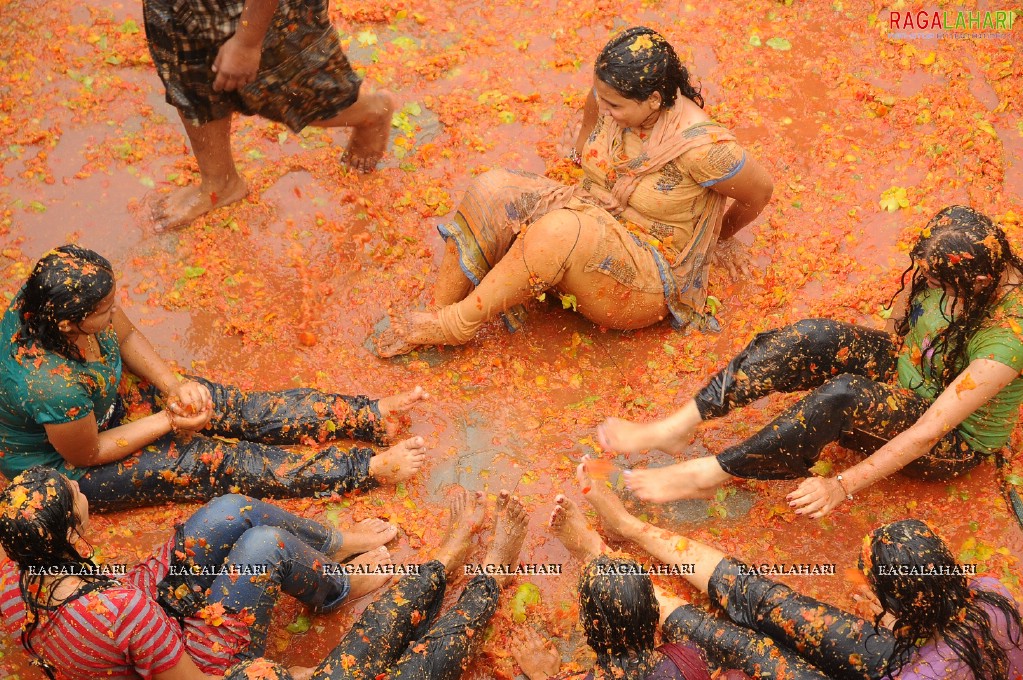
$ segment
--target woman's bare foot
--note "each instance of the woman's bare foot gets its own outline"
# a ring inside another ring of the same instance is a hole
[[[623,453],[638,453],[646,450],[657,449],[673,455],[679,455],[685,451],[689,432],[677,432],[665,419],[646,423],[637,423],[617,418],[607,418],[597,429],[598,440],[602,448]]]
[[[365,123],[353,127],[348,145],[341,160],[357,172],[366,173],[373,171],[385,153],[391,129],[392,118],[395,108],[395,100],[387,90],[382,90],[365,96],[369,98],[366,103],[374,113]]]
[[[221,185],[215,186],[208,182],[180,188],[159,200],[153,209],[152,216],[158,232],[186,226],[203,214],[239,201],[248,195],[248,187],[239,175],[235,174]]]
[[[557,537],[576,558],[585,563],[602,552],[604,547],[601,537],[589,525],[576,504],[564,495],[558,494],[555,499],[556,504],[550,516],[549,524]]]
[[[510,651],[525,676],[531,680],[549,678],[559,674],[561,663],[561,656],[550,642],[530,627],[524,627],[513,640]]]
[[[377,406],[381,414],[385,435],[389,439],[395,437],[399,432],[407,430],[411,419],[403,412],[413,407],[419,402],[428,400],[430,396],[421,386],[416,386],[413,390],[382,398],[378,401]]]
[[[621,501],[604,482],[593,480],[586,471],[586,466],[589,461],[589,456],[584,456],[583,461],[577,468],[577,481],[585,498],[597,512],[601,518],[606,529],[617,536],[626,537],[629,529],[643,524],[639,519],[629,514]]]
[[[646,501],[661,503],[682,499],[713,498],[717,488],[732,478],[723,470],[715,457],[703,457],[697,459],[662,467],[627,471],[623,473],[627,487],[639,498]]]
[[[347,599],[357,599],[381,587],[390,581],[391,577],[388,573],[354,573],[349,576],[350,589]],[[348,565],[358,565],[368,572],[379,571],[383,572],[387,565],[393,564],[388,550],[384,546],[380,546],[349,561]]]
[[[447,336],[436,312],[410,312],[402,318],[392,318],[389,327],[381,332],[377,340],[377,352],[380,357],[387,358],[406,354],[423,345],[452,345],[458,343]]]
[[[412,437],[401,442],[386,451],[371,458],[370,462],[369,475],[381,484],[396,484],[406,480],[415,475],[426,461],[427,449],[423,437]]]
[[[371,518],[362,521],[346,529],[340,529],[343,539],[342,548],[333,556],[338,560],[343,560],[353,555],[360,554],[384,545],[392,540],[397,535],[397,527],[383,520],[375,518]]]
[[[517,566],[528,523],[528,516],[518,497],[510,495],[508,491],[502,489],[498,495],[496,524],[493,539],[484,558],[483,564],[506,568],[511,571]],[[510,574],[495,574],[495,579],[499,586],[503,586],[511,578]]]
[[[468,493],[459,487],[451,500],[448,532],[435,558],[443,564],[447,573],[453,575],[452,570],[464,562],[469,550],[472,536],[478,532],[486,515],[486,510],[482,492]]]

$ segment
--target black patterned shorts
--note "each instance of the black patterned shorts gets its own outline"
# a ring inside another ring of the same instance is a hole
[[[361,81],[343,52],[337,32],[329,20],[326,0],[281,0],[264,40],[260,68],[255,81],[236,92],[214,92],[212,66],[222,44],[235,33],[245,0],[144,0],[144,17],[148,46],[159,75],[165,86],[167,102],[176,107],[187,120],[198,125],[227,117],[233,112],[260,116],[283,123],[296,132],[313,122],[331,118],[357,101]]]

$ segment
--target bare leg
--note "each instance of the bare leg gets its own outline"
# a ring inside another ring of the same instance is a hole
[[[424,440],[420,437],[412,437],[392,447],[385,452],[375,456],[370,460],[369,475],[382,484],[396,484],[409,478],[416,474],[425,462],[427,449]]]
[[[498,495],[497,508],[497,517],[493,540],[484,558],[483,565],[504,566],[513,568],[517,565],[528,523],[528,516],[518,497],[513,496],[506,490],[502,489]],[[495,575],[495,580],[500,587],[505,586],[511,575]]]
[[[390,581],[390,576],[384,573],[376,574],[351,574],[350,579],[350,590],[346,601],[359,598],[381,587]],[[390,555],[385,547],[380,546],[375,549],[353,559],[349,564],[358,565],[364,565],[368,569],[393,564]]]
[[[349,528],[340,530],[343,537],[342,548],[333,556],[338,560],[343,560],[350,556],[366,552],[384,545],[393,539],[397,533],[397,527],[380,519],[371,518],[362,521]]]
[[[355,103],[332,118],[315,122],[310,124],[319,127],[353,127],[350,140],[344,156],[345,162],[358,172],[370,172],[376,167],[386,150],[395,104],[393,96],[386,89],[373,93],[361,93]]]
[[[605,551],[606,547],[599,534],[590,527],[576,504],[564,495],[559,494],[555,499],[556,505],[551,514],[549,523],[558,538],[572,554],[576,558],[585,563]]]
[[[154,207],[153,216],[159,230],[173,229],[187,225],[200,216],[215,209],[239,201],[248,194],[247,185],[237,173],[230,147],[231,116],[196,126],[182,116],[181,120],[198,164],[201,180],[198,186],[184,187],[173,192],[162,200]]]
[[[453,570],[463,563],[469,551],[472,536],[478,532],[485,518],[486,510],[481,492],[467,494],[464,489],[458,488],[450,503],[450,516],[447,534],[435,558],[444,565],[445,571],[449,577],[453,576]]]
[[[606,327],[622,329],[645,327],[665,317],[667,309],[662,293],[638,293],[600,272],[584,270],[598,244],[599,228],[592,218],[567,210],[553,210],[525,229],[509,251],[482,280],[479,286],[464,299],[432,313],[415,312],[400,320],[392,320],[391,327],[379,336],[378,349],[381,356],[392,356],[408,352],[420,345],[443,344],[461,344],[468,341],[482,324],[500,313],[552,288],[575,296],[579,312],[591,320]]]
[[[603,448],[626,453],[637,453],[644,450],[655,449],[678,455],[684,451],[689,437],[702,420],[695,401],[690,400],[679,410],[664,419],[646,423],[634,423],[620,418],[609,418],[597,428],[598,440]]]
[[[646,501],[661,503],[682,499],[712,498],[718,488],[733,477],[722,469],[716,457],[707,456],[667,466],[625,471],[626,486],[639,498]]]
[[[663,529],[652,526],[630,514],[615,494],[611,492],[606,483],[593,481],[585,471],[586,457],[577,469],[577,478],[588,502],[593,506],[604,522],[606,527],[617,534],[635,543],[652,556],[665,564],[678,565],[687,580],[703,592],[707,592],[709,581],[714,570],[726,555],[714,548]]]
[[[441,307],[457,303],[464,299],[472,290],[473,284],[463,271],[460,264],[457,246],[453,239],[446,242],[445,253],[434,288],[434,306]]]

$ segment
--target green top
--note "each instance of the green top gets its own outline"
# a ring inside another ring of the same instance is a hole
[[[935,352],[931,345],[936,334],[947,327],[948,320],[939,306],[942,295],[941,289],[927,289],[916,296],[910,306],[910,328],[898,360],[899,384],[932,402],[943,390],[939,380],[944,364],[944,355]],[[1018,372],[1023,370],[1023,292],[1018,287],[1001,300],[967,344],[968,360],[989,359],[1010,367]],[[957,428],[964,439],[974,450],[990,454],[1000,449],[1008,440],[1019,419],[1019,409],[1023,399],[1023,377],[1018,376],[987,403],[965,419]],[[925,356],[931,362],[926,377],[920,367]]]
[[[80,363],[48,351],[34,344],[27,347],[16,342],[15,338],[20,329],[19,309],[22,295],[20,291],[0,321],[0,471],[9,480],[24,470],[36,465],[45,465],[56,469],[72,479],[80,478],[87,471],[67,463],[48,441],[43,425],[74,422],[94,412],[101,431],[113,415],[122,369],[122,362],[116,333],[111,326],[96,335],[102,356],[99,361]]]

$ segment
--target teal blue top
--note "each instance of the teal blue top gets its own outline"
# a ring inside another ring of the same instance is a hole
[[[94,413],[99,428],[103,429],[112,417],[117,399],[117,391],[122,372],[122,362],[117,337],[113,328],[109,327],[96,335],[101,353],[101,360],[81,363],[43,349],[34,343],[25,346],[16,341],[20,328],[20,307],[22,296],[20,291],[0,320],[0,471],[9,480],[24,470],[36,465],[53,467],[72,479],[80,478],[87,470],[68,464],[49,442],[43,425],[73,422]]]

